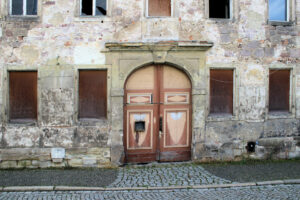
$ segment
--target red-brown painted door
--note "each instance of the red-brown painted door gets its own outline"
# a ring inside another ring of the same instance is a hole
[[[187,76],[181,71],[173,67],[158,65],[152,65],[138,70],[131,75],[126,82],[125,86],[124,127],[124,145],[126,157],[126,162],[137,163],[144,163],[154,161],[179,161],[190,160],[191,155],[190,151],[191,131],[191,100],[190,96],[191,92],[191,85]]]

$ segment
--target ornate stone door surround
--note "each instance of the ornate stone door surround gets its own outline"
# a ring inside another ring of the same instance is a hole
[[[144,66],[152,64],[164,64],[176,67],[186,73],[190,79],[192,84],[192,117],[191,121],[192,125],[192,139],[191,144],[192,160],[197,160],[199,156],[199,152],[197,152],[201,144],[200,136],[204,131],[206,102],[207,88],[205,60],[206,60],[206,50],[213,46],[213,43],[208,42],[172,41],[168,41],[164,42],[156,42],[152,43],[136,42],[118,43],[112,42],[105,45],[107,50],[104,52],[106,56],[106,64],[111,67],[111,76],[110,81],[111,95],[107,98],[111,105],[111,119],[108,119],[111,125],[111,129],[109,139],[111,147],[111,163],[118,166],[124,162],[123,130],[124,124],[123,118],[124,94],[124,85],[128,76],[137,69]]]

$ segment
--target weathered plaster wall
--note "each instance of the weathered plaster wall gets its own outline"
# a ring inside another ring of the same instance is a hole
[[[137,66],[126,59],[119,63],[119,54],[105,54],[105,42],[151,42],[172,40],[185,41],[209,41],[214,43],[213,47],[206,51],[206,56],[200,56],[200,61],[190,60],[195,69],[191,68],[193,91],[197,95],[193,97],[193,159],[201,160],[214,159],[232,159],[248,155],[245,148],[248,141],[257,141],[260,151],[250,156],[261,158],[267,157],[271,154],[281,158],[299,156],[299,137],[300,95],[300,73],[299,69],[300,47],[300,0],[291,0],[290,25],[268,25],[268,8],[266,0],[233,0],[233,18],[229,20],[207,19],[208,0],[183,0],[173,1],[173,17],[161,18],[145,18],[145,0],[111,0],[108,4],[108,16],[99,18],[79,17],[79,0],[39,0],[39,13],[37,18],[14,18],[7,15],[7,0],[1,0],[0,37],[0,106],[1,110],[0,121],[1,126],[0,137],[0,166],[65,166],[102,166],[112,162],[117,163],[122,155],[123,117],[123,84],[130,71]],[[8,122],[8,99],[7,70],[38,70],[38,121],[32,124],[12,124]],[[78,78],[77,69],[108,69],[108,119],[95,122],[78,122],[77,118]],[[208,116],[208,82],[209,68],[231,68],[235,70],[235,80],[234,115],[229,117],[218,117]],[[292,69],[292,78],[291,113],[287,116],[270,116],[268,112],[268,76],[269,68],[285,68]],[[66,148],[66,158],[62,163],[56,164],[51,161],[50,150],[53,146]],[[275,140],[287,145],[276,153],[267,153],[272,151],[270,146],[278,146]],[[143,64],[153,62],[153,56],[149,51],[139,63]],[[36,154],[45,154],[46,159],[34,157]],[[9,155],[16,155],[15,162],[13,158],[9,159]],[[88,151],[93,147],[95,151]],[[138,57],[143,55],[139,52]]]

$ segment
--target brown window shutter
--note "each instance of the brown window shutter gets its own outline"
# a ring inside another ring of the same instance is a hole
[[[148,0],[148,16],[171,16],[171,0]]]
[[[80,70],[79,73],[79,118],[106,118],[107,104],[107,71],[93,70]]]
[[[289,111],[289,104],[290,84],[290,70],[270,70],[269,73],[269,111]]]
[[[214,70],[210,70],[210,113],[233,113],[233,70],[224,70],[212,69]]]
[[[9,72],[9,114],[10,120],[19,119],[30,119],[37,120],[37,72],[31,72],[25,71],[27,72]]]

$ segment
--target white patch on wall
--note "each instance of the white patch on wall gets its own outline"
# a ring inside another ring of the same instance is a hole
[[[0,27],[0,37],[2,37],[2,27]]]
[[[100,52],[100,49],[92,46],[76,46],[74,52],[74,63],[77,64],[105,64],[105,56],[104,54]]]
[[[65,149],[63,148],[52,148],[51,151],[51,158],[54,159],[61,159],[65,158]]]

